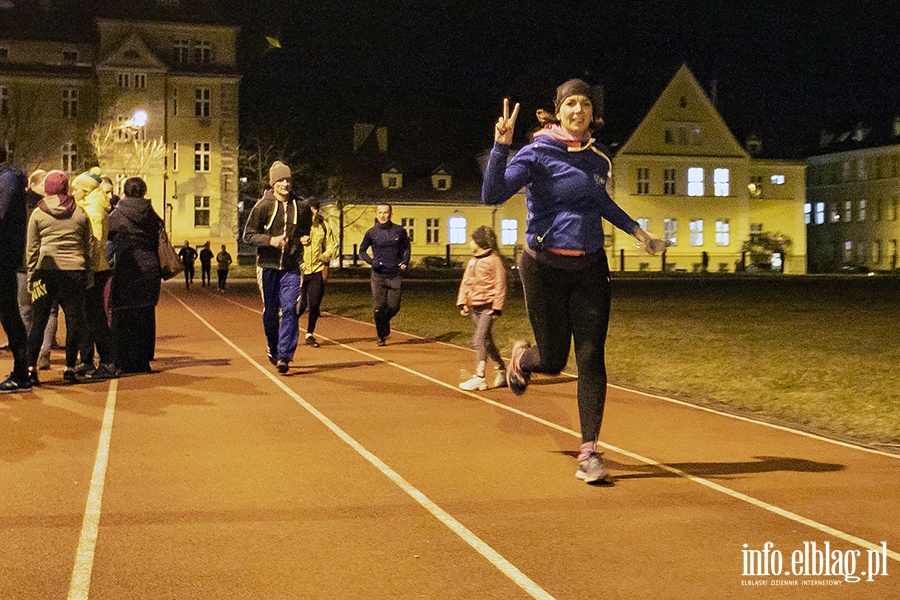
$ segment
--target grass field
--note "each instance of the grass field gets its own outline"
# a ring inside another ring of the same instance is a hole
[[[607,346],[609,382],[792,425],[823,434],[900,451],[900,278],[836,277],[707,277],[658,278],[614,277],[611,323]],[[454,304],[458,280],[405,280],[402,309],[393,322],[395,328],[436,340],[470,346],[472,321],[459,316]],[[322,309],[367,321],[371,320],[369,281],[344,281],[330,280]],[[495,323],[495,338],[506,356],[515,338],[532,339],[518,282],[510,286],[510,295],[502,317]],[[574,357],[570,356],[568,371],[575,373]],[[468,371],[473,365],[459,365]]]

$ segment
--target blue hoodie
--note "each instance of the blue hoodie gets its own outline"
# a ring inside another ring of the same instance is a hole
[[[510,145],[495,143],[490,153],[485,171],[482,192],[482,203],[493,205],[503,203],[524,186],[526,190],[526,203],[528,214],[526,237],[528,246],[533,249],[555,249],[578,250],[593,254],[602,250],[604,241],[602,217],[631,236],[637,224],[607,194],[606,185],[611,173],[611,162],[606,149],[593,142],[581,148],[570,148],[563,142],[540,136],[522,149],[507,163]]]

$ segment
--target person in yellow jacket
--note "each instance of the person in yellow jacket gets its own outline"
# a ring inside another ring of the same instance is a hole
[[[100,170],[96,167],[73,178],[70,188],[76,204],[82,208],[87,215],[91,225],[92,235],[92,255],[93,285],[86,290],[85,301],[86,333],[79,348],[80,360],[75,369],[77,375],[98,379],[105,379],[117,376],[110,326],[109,295],[112,270],[107,258],[108,224],[108,216],[111,209],[110,196],[101,186]],[[95,346],[99,356],[100,366],[94,367],[94,350]]]
[[[320,315],[320,308],[331,260],[337,256],[338,250],[338,241],[333,228],[326,223],[320,212],[320,204],[318,200],[311,200],[309,204],[313,215],[311,228],[308,242],[304,246],[301,293],[298,303],[297,312],[298,320],[308,308],[309,312],[305,340],[306,345],[319,348],[319,344],[314,335],[316,324]]]

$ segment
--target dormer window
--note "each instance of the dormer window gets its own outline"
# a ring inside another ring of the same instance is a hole
[[[452,185],[452,177],[447,172],[442,169],[440,169],[432,174],[432,185],[434,190],[439,191],[445,191],[451,189]]]
[[[62,56],[62,62],[65,64],[77,64],[78,60],[78,51],[63,51]]]
[[[385,189],[401,189],[403,184],[403,174],[397,169],[393,167],[382,173],[382,184]]]

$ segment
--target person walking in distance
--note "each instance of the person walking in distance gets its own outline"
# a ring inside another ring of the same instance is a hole
[[[17,272],[22,267],[25,254],[26,230],[26,202],[25,195],[27,180],[24,174],[7,162],[6,150],[0,149],[0,241],[0,322],[7,337],[9,348],[13,355],[13,369],[0,384],[0,393],[10,393],[27,391],[32,388],[33,383],[29,374],[27,355],[27,333],[20,314],[17,300],[18,290]]]
[[[457,299],[457,305],[462,316],[471,316],[475,326],[473,338],[473,346],[476,352],[476,367],[472,377],[458,386],[465,390],[486,390],[488,387],[485,375],[486,361],[488,357],[495,363],[495,375],[492,387],[506,387],[506,366],[494,341],[492,334],[492,324],[501,314],[504,305],[507,289],[507,273],[500,254],[495,232],[491,227],[481,225],[472,232],[470,246],[474,255],[468,262],[460,284]]]
[[[189,289],[194,277],[195,271],[195,267],[194,265],[198,255],[195,249],[191,247],[189,241],[185,240],[183,247],[179,250],[178,255],[181,258],[184,269],[185,283],[187,289]]]
[[[609,151],[591,135],[593,126],[603,123],[593,104],[591,87],[582,80],[572,79],[557,87],[552,115],[540,109],[537,114],[542,128],[534,133],[533,140],[508,161],[519,105],[510,112],[508,99],[504,99],[503,110],[494,127],[494,144],[487,161],[481,198],[486,205],[501,204],[525,186],[527,211],[526,246],[520,260],[520,276],[536,346],[520,340],[513,345],[507,379],[513,393],[524,394],[532,373],[559,373],[565,367],[573,339],[578,373],[577,392],[582,441],[575,476],[587,482],[612,482],[597,445],[606,397],[605,345],[610,311],[610,276],[604,244],[603,218],[633,237],[652,255],[666,244],[644,230],[613,201],[606,190],[612,167]]]
[[[400,310],[402,273],[407,269],[410,258],[410,242],[405,229],[391,221],[392,207],[388,204],[381,204],[376,207],[376,224],[365,233],[358,250],[360,257],[371,266],[370,281],[378,346],[384,346],[391,331],[390,321]],[[372,256],[367,252],[372,248]]]
[[[302,269],[303,274],[300,298],[297,311],[299,319],[308,308],[309,312],[305,338],[306,345],[319,348],[319,344],[314,336],[316,325],[321,312],[321,305],[329,269],[329,263],[338,254],[338,241],[333,229],[325,221],[321,214],[319,201],[313,200],[309,203],[312,214],[312,223],[308,242],[304,247],[304,253]]]
[[[218,289],[219,293],[224,293],[226,288],[227,279],[232,259],[231,255],[227,252],[226,245],[222,244],[220,252],[216,255],[218,284]]]
[[[275,161],[269,169],[269,181],[270,187],[256,203],[249,214],[243,235],[244,241],[257,247],[257,279],[264,304],[263,323],[269,361],[274,365],[279,373],[286,374],[294,357],[299,337],[297,318],[297,305],[300,293],[300,266],[303,256],[303,244],[308,242],[312,218],[308,201],[293,191],[290,168],[280,161]]]
[[[199,258],[201,265],[201,276],[202,288],[211,285],[211,263],[214,257],[214,256],[210,248],[210,242],[206,241],[199,252]]]

